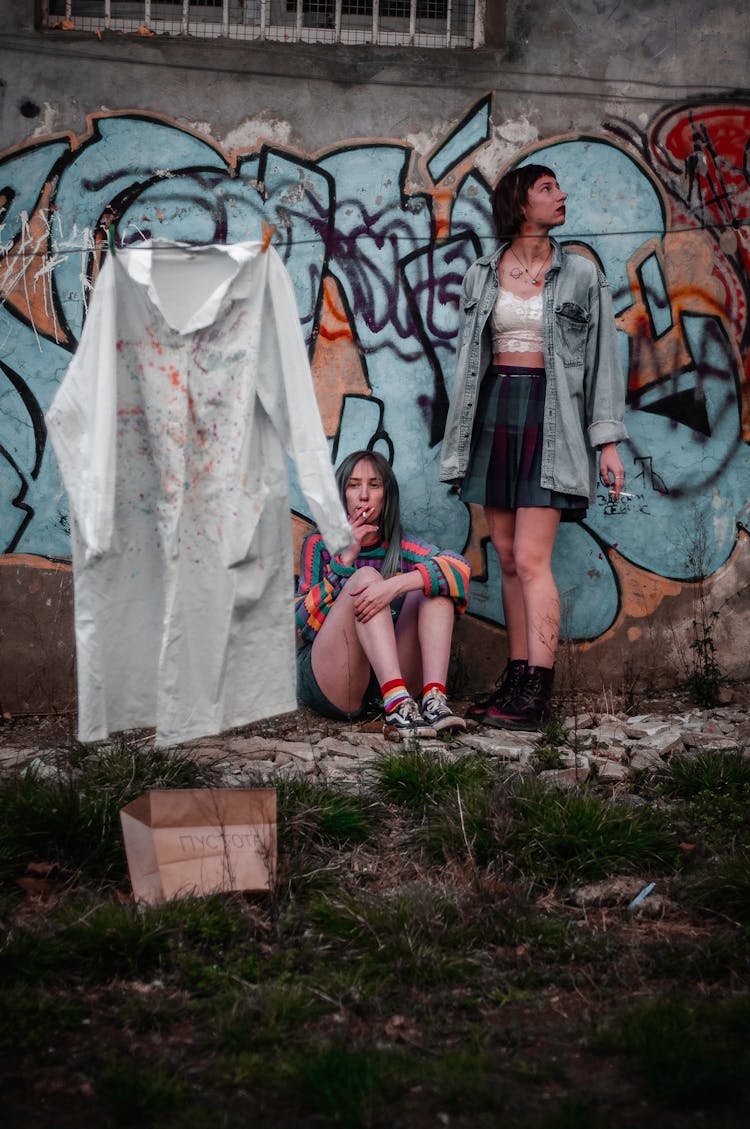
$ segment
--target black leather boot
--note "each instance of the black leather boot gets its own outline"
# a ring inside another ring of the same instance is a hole
[[[524,679],[528,664],[525,660],[509,660],[501,677],[492,693],[477,700],[467,709],[464,716],[469,719],[481,724],[485,721],[485,716],[489,710],[498,712],[508,708],[519,691]]]
[[[554,677],[554,668],[547,668],[539,666],[528,666],[523,683],[513,702],[502,711],[486,711],[484,722],[494,727],[506,729],[529,730],[537,729],[549,714],[549,707]]]

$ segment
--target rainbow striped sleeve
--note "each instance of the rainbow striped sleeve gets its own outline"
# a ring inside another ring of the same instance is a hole
[[[353,568],[342,565],[331,558],[320,533],[314,531],[306,537],[303,543],[300,560],[300,573],[295,602],[295,617],[297,630],[301,638],[310,641],[314,640],[347,577],[354,572]]]
[[[467,559],[452,550],[440,549],[411,536],[402,538],[402,556],[404,571],[418,570],[423,577],[425,594],[431,597],[444,596],[452,599],[459,614],[467,609],[471,568]]]

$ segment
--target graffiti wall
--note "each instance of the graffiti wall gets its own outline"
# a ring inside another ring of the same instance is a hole
[[[402,487],[406,523],[415,533],[467,551],[474,565],[470,614],[502,626],[499,571],[480,514],[438,482],[439,449],[450,391],[460,283],[471,261],[493,246],[488,184],[476,160],[492,133],[492,100],[488,94],[427,154],[389,137],[348,143],[313,156],[265,144],[250,152],[223,151],[208,139],[156,114],[105,113],[93,116],[87,134],[46,136],[1,155],[0,169],[0,552],[63,559],[70,553],[67,505],[43,417],[76,347],[102,256],[150,237],[189,242],[260,239],[263,221],[275,225],[274,243],[291,274],[333,459],[356,447],[375,446],[391,458]],[[516,160],[549,163],[569,195],[567,220],[556,237],[602,264],[613,290],[627,392],[629,441],[621,446],[630,492],[614,505],[603,490],[581,523],[562,526],[553,562],[563,601],[565,635],[590,642],[610,633],[622,615],[647,615],[674,586],[716,573],[730,559],[748,519],[750,468],[750,166],[750,103],[671,105],[646,125],[604,120],[597,135],[554,137],[516,154]],[[299,529],[306,520],[303,500],[293,482],[293,504]]]

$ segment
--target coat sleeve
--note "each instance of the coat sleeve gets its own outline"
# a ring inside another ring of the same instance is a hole
[[[265,254],[268,258],[268,292],[273,319],[282,342],[279,352],[279,367],[286,403],[286,434],[284,438],[288,453],[294,460],[301,489],[310,509],[312,520],[320,531],[331,555],[339,553],[351,543],[350,527],[337,489],[329,450],[323,428],[291,281],[281,260],[274,248],[270,246]]]
[[[303,543],[300,560],[300,575],[295,601],[296,625],[301,638],[312,642],[316,636],[347,578],[355,572],[354,566],[347,567],[334,560],[326,549],[321,534],[316,531],[308,534]]]
[[[586,411],[588,438],[591,446],[596,447],[626,439],[628,435],[624,422],[625,400],[625,383],[620,363],[612,300],[607,280],[600,271],[596,269],[596,276],[590,287],[591,319],[592,330],[588,336],[586,362]]]
[[[97,279],[80,341],[62,382],[46,414],[45,421],[69,500],[71,514],[83,543],[86,562],[115,548],[114,507],[116,463],[117,393],[115,277],[113,260],[107,258]]]
[[[441,549],[413,537],[405,537],[402,541],[401,550],[403,571],[417,571],[422,575],[425,594],[429,597],[443,596],[453,600],[456,612],[460,614],[467,608],[471,568],[469,561],[461,555],[451,550]]]

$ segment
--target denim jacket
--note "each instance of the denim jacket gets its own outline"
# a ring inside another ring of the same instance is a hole
[[[594,499],[596,485],[596,448],[628,438],[624,423],[625,385],[619,359],[611,297],[606,278],[590,259],[564,250],[552,239],[553,257],[543,288],[543,326],[546,379],[541,480],[544,488]],[[499,290],[498,260],[509,244],[504,241],[496,252],[478,259],[467,271],[462,288],[455,375],[441,453],[440,480],[460,485],[467,470],[479,387],[493,356],[489,320]]]

